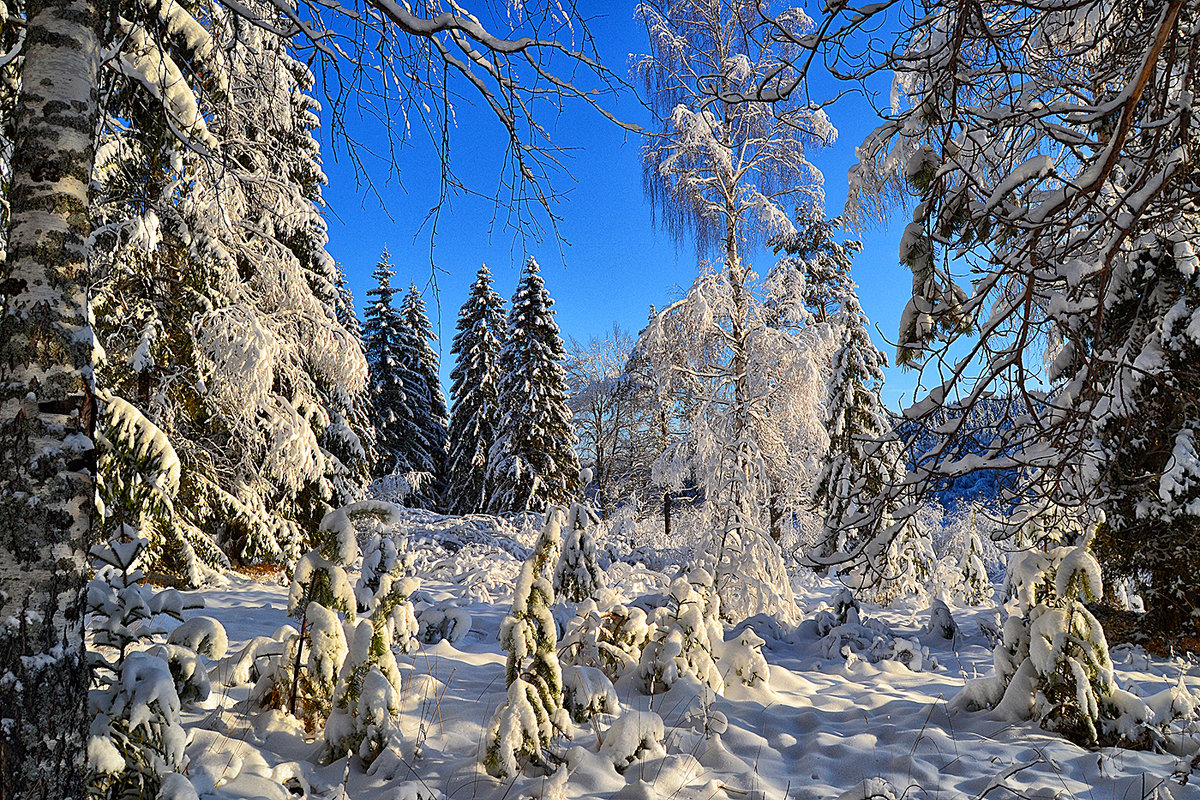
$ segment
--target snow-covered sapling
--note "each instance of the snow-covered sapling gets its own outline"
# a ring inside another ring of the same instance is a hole
[[[886,606],[903,597],[923,598],[928,594],[937,563],[929,531],[911,519],[900,524],[899,530],[889,543],[883,563],[871,588],[871,598],[881,605]]]
[[[630,711],[619,717],[604,735],[600,750],[600,755],[610,761],[618,772],[623,772],[636,761],[664,755],[665,726],[662,718],[655,712]]]
[[[89,694],[89,709],[93,718],[87,746],[90,791],[101,796],[157,796],[166,775],[183,772],[188,764],[183,750],[187,740],[179,720],[181,702],[175,677],[166,659],[139,649],[164,631],[153,620],[162,613],[182,620],[182,599],[176,591],[157,592],[143,581],[139,563],[148,546],[147,540],[134,536],[134,530],[122,524],[120,533],[91,551],[97,573],[87,588],[88,627],[92,637],[88,655],[96,686]],[[205,675],[203,693],[207,695],[207,679]]]
[[[385,622],[376,623],[371,620],[361,619],[349,627],[349,647],[339,675],[331,713],[325,726],[326,760],[332,761],[348,753],[355,753],[364,765],[369,765],[383,750],[393,726],[394,719],[399,713],[400,675],[391,646],[390,625]]]
[[[724,683],[715,659],[715,645],[723,641],[723,629],[720,619],[720,597],[714,590],[712,576],[700,567],[693,567],[686,575],[676,578],[670,588],[667,604],[655,610],[654,632],[642,652],[638,668],[644,692],[651,694],[667,690],[682,676],[690,676],[717,692],[723,691]]]
[[[300,718],[310,730],[329,715],[336,681],[348,648],[341,620],[353,621],[357,604],[347,571],[359,555],[354,525],[345,508],[326,515],[318,529],[315,548],[301,556],[295,567],[288,597],[288,614],[299,623],[298,635],[285,637],[284,651],[261,677],[252,694],[256,701],[266,707],[285,709]]]
[[[222,624],[214,618],[205,616],[197,616],[187,620],[172,630],[168,637],[168,643],[176,645],[181,645],[213,660],[218,660],[224,657],[228,647],[228,636]]]
[[[573,720],[578,723],[582,723],[599,714],[614,714],[618,707],[618,698],[613,684],[601,670],[595,667],[566,665],[563,669],[564,693],[564,705],[570,712]]]
[[[384,533],[386,526],[376,517],[376,528],[368,537],[363,549],[362,565],[355,589],[358,613],[369,615],[376,628],[387,624],[393,646],[403,653],[413,653],[419,646],[418,636],[419,628],[411,597],[419,587],[419,581],[409,574],[413,565],[413,554],[398,551],[394,540]]]
[[[1032,719],[1082,745],[1154,746],[1161,741],[1163,728],[1174,720],[1158,719],[1146,703],[1117,685],[1102,626],[1083,603],[1101,598],[1102,587],[1100,566],[1089,551],[1090,533],[1080,544],[1014,553],[1009,566],[1008,588],[1011,598],[1001,640],[994,650],[994,675],[969,681],[954,701],[956,706],[969,710],[992,709],[1009,719]]]
[[[358,609],[358,613],[368,613],[373,609],[375,598],[379,591],[381,579],[386,575],[397,577],[412,567],[412,554],[402,554],[398,551],[394,539],[378,526],[376,530],[371,530],[362,547],[362,559],[359,577],[355,587]]]
[[[976,526],[976,509],[972,508],[970,513],[967,531],[958,568],[958,582],[954,593],[969,605],[981,605],[990,603],[993,592],[992,582],[987,572],[983,559],[983,547]]]
[[[565,516],[561,508],[551,507],[547,512],[542,532],[529,559],[524,562],[514,588],[512,610],[502,623],[500,632],[501,642],[508,654],[506,667],[507,701],[496,710],[489,724],[483,762],[487,772],[498,779],[516,775],[522,762],[542,765],[548,760],[544,750],[557,733],[569,733],[570,721],[563,704],[563,679],[557,652],[557,631],[550,607],[555,601],[549,573],[558,554]]]
[[[596,529],[600,521],[591,510],[579,502],[573,502],[566,518],[562,549],[554,574],[554,591],[559,599],[577,603],[594,596],[601,585],[602,574],[597,563],[596,552]]]
[[[941,639],[950,640],[954,639],[958,632],[958,627],[948,606],[943,600],[935,598],[928,611],[929,619],[924,629],[925,632]]]
[[[464,639],[471,629],[473,618],[467,610],[448,604],[440,604],[422,609],[417,616],[417,639],[426,644],[435,644],[444,640],[452,645],[457,645]]]

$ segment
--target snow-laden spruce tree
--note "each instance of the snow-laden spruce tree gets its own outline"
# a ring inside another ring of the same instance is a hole
[[[374,471],[375,476],[394,473],[401,465],[400,461],[404,446],[404,428],[406,395],[400,358],[403,336],[403,319],[393,301],[396,292],[391,283],[395,270],[385,247],[372,274],[375,284],[367,293],[369,300],[364,314],[363,341],[370,372],[370,397],[379,458]]]
[[[197,163],[188,157],[187,145],[171,134],[188,102],[169,107],[152,101],[157,84],[145,84],[138,75],[112,71],[104,75],[108,100],[101,112],[91,222],[96,244],[92,257],[96,276],[91,297],[98,345],[94,366],[98,384],[118,403],[126,403],[165,433],[180,457],[180,505],[144,533],[149,542],[147,569],[172,574],[195,586],[207,570],[223,568],[229,563],[210,535],[199,528],[202,484],[216,477],[202,466],[204,446],[192,422],[205,413],[202,396],[188,376],[195,376],[197,360],[191,319],[215,299],[215,275],[187,246],[191,230],[199,227],[188,206],[187,171]],[[192,63],[221,76],[226,66],[212,50],[212,36],[181,8],[171,14],[175,28],[196,34],[169,50],[170,64]],[[214,138],[202,121],[192,118],[181,129],[210,144]],[[195,87],[182,80],[174,91],[196,103]],[[122,121],[135,114],[139,124],[131,126]]]
[[[634,69],[665,125],[642,151],[646,190],[661,220],[676,238],[694,238],[702,248],[717,251],[720,259],[712,273],[700,276],[686,300],[664,311],[649,332],[663,352],[685,348],[686,340],[664,330],[673,317],[683,316],[681,335],[698,337],[693,352],[655,364],[664,379],[694,382],[695,413],[688,448],[707,464],[692,472],[705,482],[708,500],[719,504],[714,540],[706,548],[727,615],[768,611],[793,615],[788,594],[772,532],[782,535],[784,497],[798,475],[807,484],[809,471],[776,462],[769,454],[773,449],[755,423],[769,420],[790,427],[806,427],[789,392],[773,396],[767,375],[780,356],[797,362],[799,352],[759,346],[759,339],[791,338],[793,331],[767,324],[756,313],[751,267],[741,251],[774,235],[794,231],[786,205],[821,199],[821,175],[806,158],[807,147],[830,141],[837,134],[820,108],[778,98],[802,76],[787,64],[796,51],[762,21],[759,5],[751,0],[664,0],[639,4],[637,11],[651,35],[650,53],[634,57]],[[727,595],[740,565],[757,575],[769,570],[766,596],[735,600]],[[813,22],[797,7],[781,11],[775,23],[799,37]],[[812,396],[798,381],[801,397]]]
[[[495,441],[500,424],[498,363],[506,322],[503,299],[494,291],[490,270],[482,264],[460,311],[451,350],[455,362],[450,374],[452,407],[448,429],[448,447],[445,504],[448,512],[457,514],[480,513],[488,508],[492,490],[487,479],[488,455]]]
[[[564,707],[562,671],[557,652],[557,629],[550,607],[555,601],[552,576],[561,546],[562,529],[567,517],[560,507],[547,508],[544,526],[532,553],[523,565],[514,588],[512,609],[501,625],[500,638],[507,655],[505,677],[507,689],[507,699],[494,713],[487,727],[483,764],[489,774],[500,779],[514,777],[525,763],[541,766],[547,764],[544,750],[558,734],[570,735],[570,719]]]
[[[414,483],[416,489],[407,501],[410,505],[429,508],[438,505],[443,488],[447,440],[447,412],[439,375],[439,356],[430,343],[437,340],[427,315],[425,304],[416,286],[412,284],[404,297],[399,311],[400,329],[397,356],[405,397],[401,410],[403,415],[400,428],[399,473],[421,473],[429,477]]]
[[[1032,720],[1084,746],[1158,746],[1163,727],[1174,720],[1157,718],[1146,702],[1118,686],[1102,626],[1083,603],[1100,599],[1102,592],[1101,568],[1090,551],[1094,528],[1077,542],[1056,547],[1018,551],[1011,555],[1007,583],[1009,616],[1004,624],[1003,637],[994,650],[994,674],[969,681],[953,703],[966,710],[992,709],[1005,719]]]
[[[490,513],[517,511],[541,511],[551,504],[566,504],[578,490],[580,468],[574,445],[576,440],[572,427],[563,365],[564,347],[554,315],[553,304],[535,260],[529,256],[511,303],[499,363],[499,406],[501,415],[496,440],[490,451],[487,476],[493,491],[489,506]]]
[[[368,367],[358,343],[337,320],[337,268],[328,251],[321,188],[325,182],[314,132],[319,105],[309,95],[315,79],[306,65],[289,54],[285,40],[269,29],[216,26],[231,42],[229,103],[214,110],[212,129],[238,170],[218,170],[203,164],[196,172],[192,196],[213,237],[198,243],[219,265],[223,302],[196,320],[200,377],[206,381],[207,401],[236,438],[222,454],[242,484],[231,500],[221,499],[232,519],[225,523],[224,545],[241,560],[291,561],[328,511],[355,499],[363,489],[353,481],[353,469],[334,454],[335,447],[356,461],[367,458],[358,436],[346,423],[353,396],[364,390]],[[264,181],[262,175],[278,176],[278,180]]]
[[[556,596],[569,602],[580,603],[589,598],[595,597],[602,584],[602,573],[597,562],[596,551],[596,537],[600,521],[594,512],[584,504],[577,501],[572,503],[566,515],[561,550],[553,575],[553,588]]]
[[[827,325],[832,339],[832,360],[827,366],[827,394],[824,405],[824,421],[829,440],[828,452],[814,487],[813,501],[823,520],[820,536],[810,558],[819,566],[831,554],[845,550],[848,538],[857,538],[855,527],[863,513],[862,499],[876,496],[886,487],[902,479],[904,468],[898,441],[890,438],[894,426],[880,397],[887,357],[871,343],[869,322],[859,302],[850,270],[854,256],[862,247],[858,241],[839,242],[834,236],[842,224],[840,219],[826,219],[819,209],[808,206],[797,213],[797,232],[776,237],[771,244],[785,255],[775,269],[786,270],[794,281],[803,277],[803,299],[817,323]]]
[[[210,534],[219,530],[225,551],[242,562],[290,560],[332,502],[340,505],[358,494],[365,451],[347,412],[366,375],[359,343],[336,320],[336,268],[325,249],[326,231],[320,212],[323,177],[313,129],[317,123],[308,68],[289,56],[280,37],[258,27],[236,34],[223,24],[202,25],[179,9],[169,11],[171,29],[182,32],[171,52],[195,51],[195,72],[211,74],[204,99],[209,118],[195,118],[196,99],[162,104],[153,88],[126,71],[115,71],[101,130],[94,206],[97,334],[107,355],[97,376],[104,386],[152,418],[174,442],[182,463],[181,500],[192,525],[167,526],[150,539],[156,568],[195,580],[201,568],[215,566],[197,528],[203,520]],[[188,87],[175,66],[161,70],[173,97]],[[220,169],[202,154],[219,148],[229,163]],[[192,116],[185,126],[178,117],[188,107]]]
[[[1094,427],[1101,449],[1098,460],[1103,465],[1097,486],[1107,519],[1097,535],[1096,549],[1110,577],[1136,581],[1153,625],[1166,634],[1188,629],[1200,634],[1200,547],[1195,546],[1200,533],[1200,453],[1196,441],[1200,426],[1200,404],[1190,397],[1200,385],[1200,346],[1189,320],[1200,311],[1200,292],[1193,277],[1200,261],[1200,209],[1195,202],[1169,235],[1147,232],[1137,238],[1121,276],[1127,283],[1107,296],[1109,307],[1093,347],[1101,351],[1119,347],[1131,354],[1105,367],[1108,377],[1107,398],[1097,413]]]

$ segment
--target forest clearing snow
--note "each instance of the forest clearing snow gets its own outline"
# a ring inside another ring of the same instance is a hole
[[[602,797],[688,800],[887,797],[883,779],[903,798],[1085,798],[1121,800],[1200,798],[1200,772],[1189,757],[1115,749],[1085,750],[1030,723],[1009,723],[988,712],[967,713],[950,710],[949,702],[968,678],[989,673],[992,653],[979,623],[994,624],[994,608],[951,607],[960,634],[951,641],[923,631],[930,614],[923,610],[862,605],[862,616],[881,621],[938,667],[916,672],[898,661],[829,653],[811,620],[833,604],[840,585],[806,574],[794,582],[805,623],[790,631],[768,622],[753,624],[770,667],[769,687],[747,687],[729,680],[723,697],[686,678],[655,697],[641,694],[632,675],[616,681],[619,711],[574,726],[574,735],[553,748],[566,767],[547,777],[528,770],[514,781],[495,781],[479,766],[485,726],[505,694],[505,659],[497,633],[512,600],[501,591],[519,564],[509,554],[490,549],[461,554],[452,575],[444,562],[418,558],[419,598],[434,608],[456,607],[470,616],[470,631],[457,641],[423,645],[415,654],[397,656],[403,680],[398,739],[366,770],[344,758],[320,767],[322,738],[284,713],[251,707],[248,684],[227,686],[242,649],[255,637],[269,637],[289,621],[286,585],[234,575],[194,594],[207,606],[188,613],[218,618],[229,634],[228,656],[211,665],[212,696],[185,711],[190,777],[202,798],[293,797],[405,800],[448,798]],[[1193,661],[1149,657],[1139,648],[1117,647],[1112,654],[1121,684],[1144,697],[1181,682],[1200,697],[1200,666]],[[608,570],[609,590],[635,606],[643,593],[666,589],[666,575],[616,562]],[[556,617],[563,624],[574,612],[558,607]],[[1195,732],[1178,749],[1195,751]],[[725,630],[729,641],[745,626]]]

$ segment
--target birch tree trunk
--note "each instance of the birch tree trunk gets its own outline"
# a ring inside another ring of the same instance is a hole
[[[7,256],[0,266],[0,798],[82,799],[85,795],[88,674],[83,628],[87,554],[94,503],[94,477],[92,365],[93,339],[86,294],[89,179],[93,165],[93,134],[97,118],[98,22],[97,0],[32,0],[26,4],[28,18],[21,91],[16,116],[10,195],[11,223]]]

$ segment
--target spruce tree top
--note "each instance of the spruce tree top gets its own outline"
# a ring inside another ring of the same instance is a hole
[[[536,261],[530,257],[511,303],[505,340],[500,359],[500,402],[503,413],[502,431],[488,472],[498,481],[498,490],[491,505],[498,510],[541,510],[549,503],[564,504],[573,498],[579,486],[579,461],[574,451],[575,437],[572,427],[572,416],[566,402],[568,392],[562,362],[565,356],[563,343],[554,317],[553,302],[540,275]]]
[[[486,509],[492,493],[486,477],[487,457],[495,440],[500,421],[498,397],[498,363],[505,323],[504,302],[494,290],[490,272],[485,265],[480,268],[466,301],[459,312],[455,335],[451,349],[455,362],[451,374],[451,396],[453,404],[449,427],[449,448],[447,474],[447,506],[453,513],[475,513]]]

